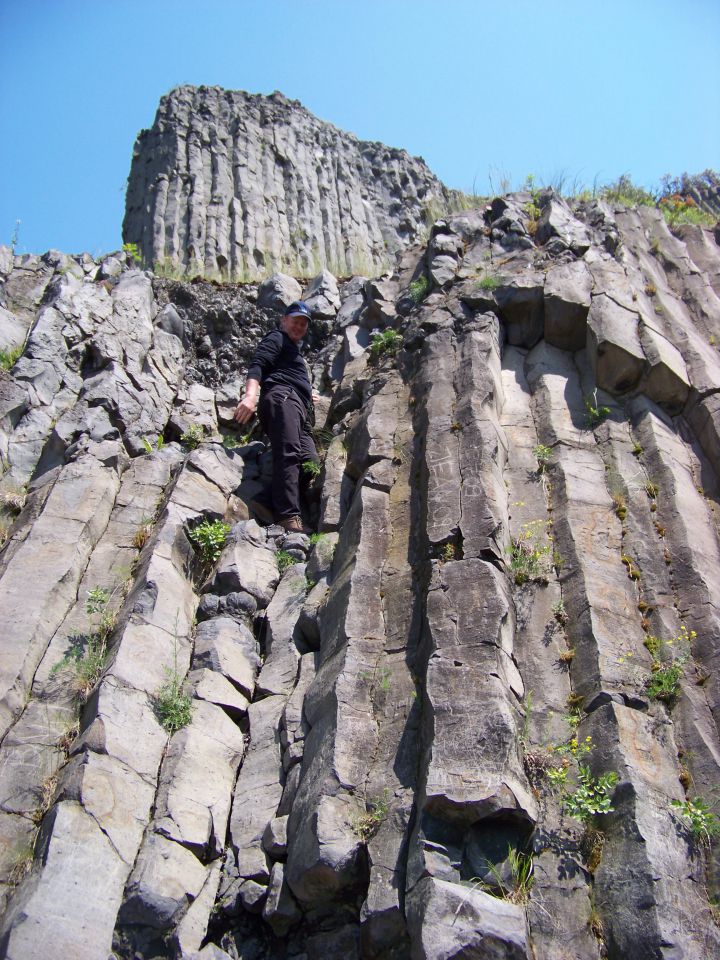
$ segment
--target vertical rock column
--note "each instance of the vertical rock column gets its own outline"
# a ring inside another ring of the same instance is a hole
[[[476,886],[462,884],[486,873],[488,862],[505,860],[509,849],[524,846],[536,815],[536,806],[525,780],[518,747],[522,682],[513,658],[514,613],[506,577],[494,563],[502,550],[507,520],[502,470],[505,460],[505,439],[497,419],[501,403],[499,332],[496,318],[482,317],[456,336],[448,327],[426,339],[415,386],[422,405],[417,417],[423,427],[426,525],[432,563],[426,606],[423,666],[422,753],[415,828],[409,853],[407,904],[408,925],[414,953],[423,957],[438,957],[486,947],[505,957],[526,957],[525,917],[522,908],[495,900]],[[497,851],[497,835],[506,840],[505,850]]]

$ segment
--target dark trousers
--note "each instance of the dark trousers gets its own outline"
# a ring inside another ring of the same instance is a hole
[[[297,394],[290,387],[279,385],[262,392],[258,410],[260,422],[271,443],[273,458],[273,471],[271,491],[273,512],[277,521],[300,515],[300,478],[301,464],[307,460],[317,461],[318,456],[307,421],[306,409]]]

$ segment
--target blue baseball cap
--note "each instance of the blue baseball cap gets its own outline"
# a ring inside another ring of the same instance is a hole
[[[313,318],[309,306],[303,301],[297,301],[290,304],[285,311],[284,316],[294,316],[303,317],[309,321]]]

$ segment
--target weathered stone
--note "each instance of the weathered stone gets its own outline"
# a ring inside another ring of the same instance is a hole
[[[248,700],[252,697],[255,686],[256,675],[260,665],[260,660],[255,639],[246,626],[229,617],[217,617],[199,624],[196,632],[193,665],[195,669],[204,667],[219,673],[233,683]]]
[[[408,923],[414,956],[434,960],[480,956],[501,960],[524,960],[528,957],[524,913],[520,906],[495,898],[475,887],[449,883],[440,879],[425,878],[408,894]]]
[[[154,830],[191,850],[198,856],[218,857],[223,850],[233,788],[237,771],[245,746],[242,733],[220,708],[203,700],[193,703],[192,722],[172,737],[163,762],[156,801]]]
[[[287,816],[283,816],[274,818],[270,820],[263,834],[262,841],[263,847],[270,857],[276,860],[284,859],[287,853]]]
[[[313,316],[322,319],[333,319],[340,306],[340,296],[336,279],[327,269],[318,274],[303,291],[302,298],[307,304]]]
[[[37,960],[48,955],[48,917],[52,917],[53,948],[63,956],[86,960],[110,955],[115,918],[121,902],[124,883],[130,868],[121,858],[94,818],[86,813],[78,803],[68,801],[56,805],[45,820],[38,843],[38,857],[43,867],[24,884],[5,915],[0,930],[5,956],[14,960]]]
[[[292,302],[302,299],[302,290],[299,283],[294,278],[282,273],[275,273],[262,282],[258,288],[258,306],[268,308],[283,314],[285,310]]]
[[[393,253],[415,238],[424,225],[424,204],[444,202],[447,192],[421,161],[379,144],[361,142],[314,117],[298,104],[277,93],[266,97],[206,87],[180,86],[162,99],[153,128],[140,134],[128,186],[123,240],[138,243],[147,262],[171,262],[213,274],[232,276],[247,271],[264,274],[267,264],[293,263],[306,273],[318,257],[346,275],[386,260],[386,242]],[[187,216],[180,215],[178,190],[191,169],[196,182],[186,200]],[[194,145],[179,167],[174,138],[182,128],[182,139]],[[214,163],[218,202],[207,207],[208,174]],[[397,208],[387,206],[389,196],[403,197]],[[306,210],[304,198],[312,196],[318,201]],[[333,163],[318,162],[317,157],[332,154]]]
[[[264,530],[254,521],[236,524],[231,533],[218,565],[214,581],[214,589],[218,592],[244,591],[252,595],[261,607],[266,607],[271,600],[279,579],[274,553],[267,547]]]
[[[542,277],[527,269],[518,276],[502,283],[495,291],[495,299],[506,328],[508,342],[513,345],[531,348],[543,337],[544,325],[544,304],[543,295],[544,287]]]
[[[571,263],[553,266],[546,275],[544,290],[544,335],[547,343],[564,350],[576,351],[584,348],[586,344],[587,328],[587,317],[591,302],[592,278],[585,263],[579,260]]]
[[[237,870],[240,877],[267,884],[270,875],[266,857],[262,847],[262,836],[269,821],[274,816],[282,794],[282,769],[278,727],[280,715],[285,703],[285,696],[271,696],[250,705],[249,709],[250,743],[235,789],[230,826],[230,834],[237,861]]]
[[[536,241],[543,245],[553,237],[558,237],[578,256],[582,256],[589,248],[591,244],[591,239],[586,227],[574,217],[565,201],[554,194],[544,203],[537,227]]]
[[[263,909],[263,917],[277,936],[285,936],[290,928],[300,920],[301,912],[290,891],[284,879],[284,866],[280,863],[275,863],[272,868],[268,890],[268,894]]]
[[[201,668],[188,673],[188,683],[192,689],[195,697],[221,707],[231,717],[236,719],[246,715],[249,702],[222,674],[212,669]]]
[[[257,683],[258,692],[263,695],[290,694],[297,678],[300,654],[294,639],[297,621],[306,596],[305,564],[297,563],[285,573],[266,612],[265,659]]]
[[[143,846],[128,883],[118,920],[121,925],[147,927],[159,930],[167,929],[200,894],[207,879],[208,871],[193,854],[180,845],[160,835],[150,833]]]
[[[588,353],[598,386],[612,393],[623,393],[637,385],[645,365],[645,358],[638,333],[638,315],[622,306],[603,293],[593,297],[588,317]]]

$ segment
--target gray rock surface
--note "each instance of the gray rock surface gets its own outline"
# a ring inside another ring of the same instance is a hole
[[[268,268],[292,273],[325,266],[341,275],[375,268],[421,234],[426,204],[444,204],[450,194],[430,172],[423,161],[377,143],[363,142],[314,117],[298,103],[276,93],[268,97],[210,87],[179,86],[162,98],[152,129],[141,132],[135,146],[128,188],[123,233],[124,242],[137,243],[146,263],[168,263],[207,275],[236,276],[264,274]]]
[[[0,249],[0,302],[27,343],[12,371],[0,373],[0,591],[5,619],[0,639],[0,954],[24,960],[49,956],[151,960],[160,956],[273,958],[538,957],[554,960],[656,955],[701,960],[720,953],[714,905],[720,893],[717,841],[691,829],[688,804],[712,803],[720,778],[720,544],[717,515],[720,473],[720,256],[713,230],[669,229],[661,213],[523,191],[439,220],[383,274],[370,260],[420,238],[420,208],[434,197],[420,167],[379,145],[359,145],[282,100],[183,88],[168,98],[134,165],[131,210],[144,163],[155,188],[143,228],[191,271],[265,274],[289,252],[301,261],[303,277],[277,276],[260,285],[173,281],[139,271],[127,255],[12,257]],[[302,500],[305,520],[320,536],[293,535],[250,521],[247,501],[270,475],[271,455],[259,430],[232,448],[232,415],[255,344],[276,323],[278,308],[304,294],[317,314],[305,350],[319,402],[315,429],[324,464]],[[582,763],[590,778],[613,773],[606,814],[571,816]],[[401,336],[397,352],[370,358],[370,331],[392,328]],[[202,559],[193,534],[201,521],[219,522],[214,557]],[[299,230],[325,217],[322,257]],[[434,284],[419,304],[408,293],[421,274]],[[178,440],[194,422],[206,427],[199,446]],[[532,870],[532,886],[517,889],[517,862]],[[203,164],[213,155],[219,177],[210,189]],[[315,164],[318,143],[339,162]],[[183,163],[160,169],[180,143]],[[184,225],[200,242],[191,252]]]

